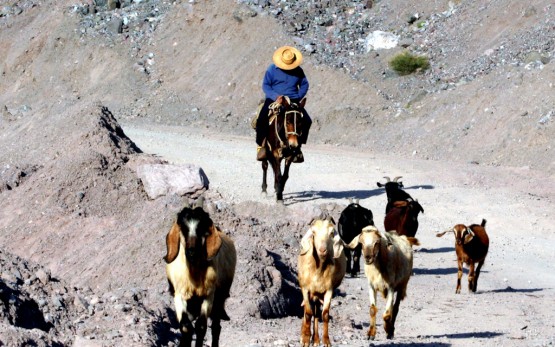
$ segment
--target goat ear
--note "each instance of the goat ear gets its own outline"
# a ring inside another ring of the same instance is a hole
[[[313,243],[314,243],[312,230],[310,229],[303,237],[301,241],[301,249],[300,254],[303,255],[313,248]]]
[[[174,261],[177,256],[179,251],[180,237],[181,230],[179,226],[176,221],[173,225],[171,229],[168,233],[166,237],[167,253],[164,259],[168,264]]]
[[[206,244],[207,256],[208,260],[209,260],[216,256],[221,247],[222,243],[222,239],[221,239],[219,230],[213,225],[211,225],[209,231],[210,229],[210,232],[206,239]]]
[[[474,233],[470,228],[467,228],[467,234],[464,238],[464,244],[467,244],[473,240],[475,234]]]
[[[361,233],[354,238],[353,239],[350,243],[346,245],[349,249],[354,249],[360,242]]]
[[[340,235],[335,235],[333,240],[334,240],[333,248],[334,254],[333,253],[333,258],[338,258],[342,255],[344,248],[345,244],[344,243],[339,236]]]

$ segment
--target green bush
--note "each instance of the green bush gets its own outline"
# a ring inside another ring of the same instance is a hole
[[[390,67],[395,71],[401,76],[406,75],[413,73],[417,71],[422,71],[428,69],[430,65],[427,57],[423,56],[418,56],[414,55],[409,52],[404,52],[395,56],[389,63]]]

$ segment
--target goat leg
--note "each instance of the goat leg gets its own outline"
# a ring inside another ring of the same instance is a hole
[[[311,331],[311,327],[313,312],[309,298],[309,294],[307,290],[302,290],[303,298],[304,313],[302,321],[301,334],[301,347],[309,347],[310,345]]]
[[[384,328],[386,332],[388,340],[392,338],[394,333],[394,322],[393,318],[394,310],[393,300],[394,292],[393,288],[387,288],[387,293],[386,306],[385,311],[383,316],[384,322]]]
[[[204,343],[204,338],[206,334],[207,328],[207,317],[203,315],[200,315],[195,324],[196,339],[195,346],[198,347],[203,347]]]
[[[325,293],[324,300],[323,308],[322,312],[323,330],[323,336],[322,338],[324,347],[331,347],[331,345],[329,337],[329,312],[331,304],[331,300],[333,295],[333,290],[329,290]]]
[[[393,310],[391,322],[391,328],[390,330],[391,334],[389,337],[389,333],[387,338],[390,339],[394,337],[395,325],[396,318],[398,314],[400,303],[401,299],[402,301],[403,294],[399,292],[397,292],[395,302],[393,308]]]
[[[470,292],[474,292],[475,291],[474,287],[475,289],[475,265],[473,261],[471,261],[469,265],[468,283],[468,287]]]
[[[316,311],[313,317],[313,330],[312,337],[313,345],[318,346],[319,346],[320,342],[319,331],[318,327],[319,323],[319,315]]]
[[[376,333],[376,322],[377,308],[375,305],[371,305],[370,308],[370,326],[367,333],[368,339],[373,340],[375,339]]]
[[[352,270],[351,263],[352,253],[353,251],[349,249],[345,248],[344,252],[347,260],[346,271],[348,273],[352,275]]]
[[[180,342],[179,346],[182,347],[190,347],[192,342],[193,336],[193,327],[191,322],[186,318],[183,319],[179,321],[181,334]]]
[[[458,275],[457,281],[456,294],[459,294],[461,289],[461,280],[463,273],[463,263],[461,258],[458,258],[458,272],[457,277]]]
[[[369,282],[369,288],[370,310],[370,326],[367,335],[368,335],[368,339],[373,340],[375,339],[376,333],[376,322],[377,308],[376,304],[377,300],[377,296],[376,298],[377,293],[374,289],[372,285]]]
[[[351,273],[352,277],[356,277],[360,271],[360,261],[362,250],[362,244],[358,244],[354,250],[352,250],[353,254],[353,266],[352,271]]]
[[[477,288],[477,284],[481,269],[484,263],[484,260],[483,260],[479,262],[477,267],[476,270],[475,276],[474,283],[472,290],[474,292],[476,292]]]
[[[213,318],[212,320],[211,329],[212,339],[212,343],[211,347],[218,347],[219,345],[219,339],[221,331],[221,326],[220,319],[218,318]]]
[[[303,318],[301,332],[301,346],[304,347],[310,347],[311,332],[312,314],[305,309],[305,312]]]

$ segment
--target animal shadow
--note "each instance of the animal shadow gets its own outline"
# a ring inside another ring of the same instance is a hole
[[[544,290],[544,288],[536,288],[516,289],[509,286],[505,288],[501,289],[497,289],[485,291],[480,292],[482,293],[532,293],[539,292]]]
[[[458,269],[454,267],[449,267],[451,268],[438,268],[434,269],[422,268],[413,268],[413,273],[416,275],[447,275],[456,274],[458,271]],[[466,275],[469,271],[465,268],[463,268],[463,271]]]
[[[455,252],[455,248],[453,247],[443,247],[439,248],[435,248],[431,249],[424,248],[420,248],[416,250],[418,253],[429,253],[433,254],[438,253],[450,253]]]
[[[174,311],[167,306],[165,316],[161,314],[152,312],[151,313],[157,318],[155,322],[153,322],[153,330],[155,334],[156,338],[156,346],[167,346],[170,342],[174,342],[179,341],[181,334],[176,332],[171,329],[173,325],[173,327],[178,327],[179,325],[177,318]],[[169,321],[164,319],[165,317],[169,318]]]
[[[287,196],[289,201],[288,202],[289,205],[297,203],[317,200],[322,199],[331,199],[342,200],[350,198],[362,200],[370,197],[379,195],[383,193],[380,189],[375,189],[371,190],[359,190],[337,191],[313,191],[315,190],[308,191],[296,192],[284,193],[284,196]]]

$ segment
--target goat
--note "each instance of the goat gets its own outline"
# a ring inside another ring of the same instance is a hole
[[[328,332],[329,312],[334,289],[340,285],[346,272],[346,259],[343,251],[344,243],[335,232],[335,222],[329,217],[324,220],[315,220],[301,241],[301,247],[298,259],[298,279],[303,297],[304,314],[302,322],[301,335],[301,346],[306,347],[310,346],[311,338],[311,325],[313,319],[313,327],[312,342],[316,345],[321,344],[318,332],[318,321],[321,317],[323,324],[323,330],[322,339],[323,345],[327,347],[331,346]]]
[[[370,310],[370,325],[367,335],[369,339],[374,340],[376,335],[377,291],[381,292],[386,300],[386,307],[383,315],[384,327],[388,339],[394,338],[394,325],[398,313],[400,302],[406,295],[407,285],[412,273],[413,263],[413,257],[412,246],[419,244],[417,239],[399,235],[394,232],[381,232],[374,225],[363,228],[361,233],[346,246],[353,249],[357,244],[361,243],[365,264],[364,268],[369,286]],[[397,294],[394,303],[393,302],[395,292]]]
[[[409,201],[395,201],[392,208],[386,215],[384,219],[384,226],[386,231],[395,231],[400,235],[405,235],[409,237],[414,237],[418,229],[419,224],[418,221],[418,215],[420,212],[424,213],[424,210],[417,200],[411,200]]]
[[[397,181],[403,176],[397,176],[392,180],[387,176],[385,176],[386,182],[387,183],[383,184],[377,181],[377,187],[384,187],[386,192],[387,198],[387,203],[385,212],[386,214],[394,207],[393,203],[396,201],[412,201],[413,199],[409,194],[402,189],[404,187],[402,181]]]
[[[469,267],[468,279],[469,285],[469,291],[476,292],[477,288],[477,284],[481,269],[485,261],[489,247],[489,238],[485,230],[486,220],[482,219],[481,225],[473,224],[467,226],[460,224],[455,225],[452,229],[439,233],[435,236],[440,237],[449,232],[453,232],[455,236],[455,248],[458,264],[458,276],[457,281],[456,294],[459,294],[461,289],[461,280],[463,273],[463,263],[466,263]],[[475,272],[475,264],[478,264]]]
[[[372,211],[359,205],[358,200],[355,202],[351,202],[341,213],[338,223],[338,232],[342,240],[347,244],[351,242],[353,238],[361,233],[361,229],[369,225],[374,225],[373,216]],[[352,277],[356,277],[360,270],[361,245],[359,245],[353,250],[346,248],[345,251],[347,262],[347,273],[350,273]]]
[[[208,214],[202,208],[202,199],[193,207],[185,207],[177,214],[177,218],[166,238],[167,253],[164,257],[170,293],[173,295],[177,318],[182,335],[179,346],[191,346],[193,335],[193,321],[195,321],[194,331],[196,335],[195,347],[202,347],[207,328],[207,319],[211,317],[212,346],[218,346],[221,329],[220,320],[230,320],[224,308],[225,301],[229,295],[234,276],[236,263],[236,250],[232,240],[215,227]]]

